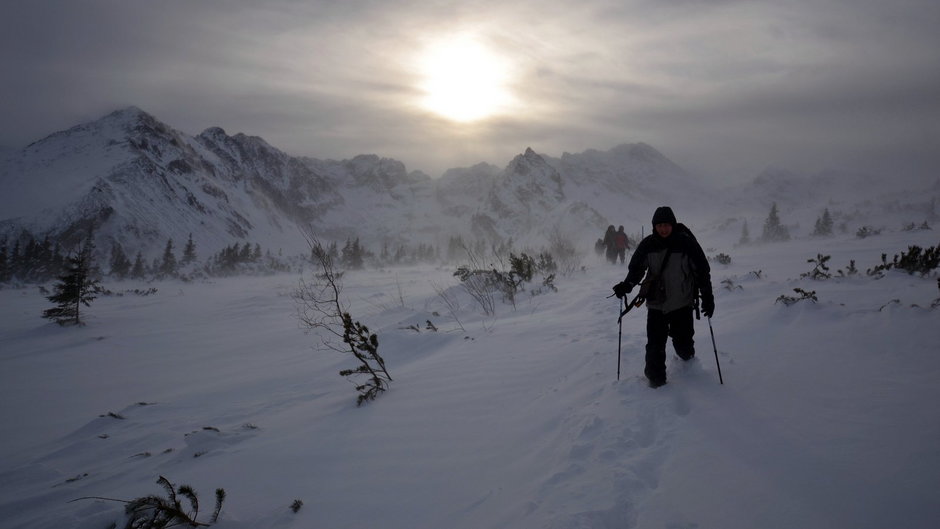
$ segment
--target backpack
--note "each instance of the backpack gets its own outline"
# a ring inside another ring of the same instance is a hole
[[[685,224],[681,223],[676,223],[675,225],[674,232],[682,234],[690,238],[697,243],[697,239],[691,231]]]

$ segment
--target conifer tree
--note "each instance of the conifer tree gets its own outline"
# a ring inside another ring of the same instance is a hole
[[[388,263],[390,258],[390,252],[388,246],[388,241],[384,241],[380,254],[379,258],[382,263]]]
[[[137,252],[133,266],[130,273],[131,277],[135,279],[143,279],[146,273],[145,265],[143,259],[141,252]]]
[[[56,243],[52,251],[50,258],[50,269],[55,276],[61,274],[65,267],[66,258],[62,255],[59,243]],[[93,273],[100,276],[100,271],[95,264]]]
[[[396,251],[393,259],[395,264],[401,264],[405,261],[406,257],[406,249],[405,245],[399,245]]]
[[[8,268],[11,278],[19,276],[21,272],[21,267],[22,259],[21,254],[20,241],[17,239],[14,244],[14,246],[11,254],[9,260]]]
[[[126,255],[120,243],[114,242],[112,246],[110,262],[110,274],[119,279],[125,279],[130,273],[132,264]]]
[[[354,250],[353,247],[352,240],[347,238],[347,239],[341,254],[341,263],[343,267],[347,269],[351,268],[351,263],[353,259],[353,254]]]
[[[172,238],[169,238],[159,266],[159,271],[162,276],[175,276],[177,269],[177,261],[173,249],[174,247]]]
[[[358,236],[354,241],[349,239],[343,249],[342,254],[342,263],[345,268],[354,270],[363,268],[363,253]]]
[[[0,283],[4,282],[9,281],[11,275],[9,268],[9,261],[7,253],[7,242],[4,238],[0,243]]]
[[[789,230],[781,224],[778,214],[777,204],[774,202],[772,206],[767,219],[765,220],[762,237],[762,241],[767,242],[772,242],[785,241],[790,239]]]
[[[245,263],[250,262],[252,253],[252,249],[250,243],[246,241],[238,253],[237,261],[241,263]]]
[[[64,257],[61,255],[59,243],[53,244],[49,236],[46,236],[44,239],[40,249],[41,269],[41,276],[44,278],[49,278],[57,276],[62,273],[65,263]]]
[[[195,262],[197,257],[196,254],[196,247],[194,242],[192,238],[192,233],[190,233],[186,244],[184,248],[182,259],[182,264],[186,265]]]
[[[57,305],[44,311],[42,317],[54,320],[61,325],[82,325],[80,310],[81,305],[90,306],[90,302],[94,300],[100,287],[97,279],[94,275],[93,252],[94,246],[89,239],[81,245],[75,255],[69,257],[66,274],[60,277],[58,282],[54,287],[55,293],[46,298]]]
[[[813,234],[815,236],[827,236],[832,234],[833,225],[833,221],[828,209],[826,207],[821,217],[817,219]]]
[[[35,280],[34,273],[36,261],[37,248],[37,244],[34,238],[30,234],[27,240],[23,247],[22,254],[20,258],[19,273],[22,279],[29,280]]]
[[[61,271],[53,257],[52,245],[49,237],[46,235],[41,243],[36,243],[32,260],[31,278],[36,281],[43,281],[58,275]]]

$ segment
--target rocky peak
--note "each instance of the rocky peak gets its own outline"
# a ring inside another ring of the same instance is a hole
[[[196,139],[201,144],[220,158],[231,171],[243,171],[247,168],[252,168],[280,173],[279,166],[286,164],[288,156],[268,143],[260,137],[250,136],[240,133],[230,136],[220,127],[211,127],[202,132]]]
[[[519,175],[527,175],[536,172],[546,174],[557,173],[546,161],[543,157],[534,151],[531,147],[527,147],[524,153],[515,157],[509,164],[507,168],[508,173]]]
[[[381,158],[373,153],[365,155],[359,155],[349,160],[344,160],[343,165],[348,171],[353,184],[372,188],[378,190],[388,190],[400,184],[409,182],[409,176],[405,166],[402,162],[388,158]]]
[[[228,136],[224,129],[218,126],[214,126],[206,129],[196,137],[202,139],[209,140],[215,142],[220,142],[225,140]]]
[[[518,188],[528,188],[529,192],[537,192],[541,194],[553,194],[559,198],[563,197],[562,188],[562,178],[557,169],[553,166],[542,156],[529,147],[524,153],[516,157],[508,164],[502,184]]]

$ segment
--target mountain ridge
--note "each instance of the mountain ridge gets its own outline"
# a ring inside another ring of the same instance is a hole
[[[13,154],[0,173],[8,196],[3,202],[2,235],[15,238],[17,229],[63,239],[94,224],[99,231],[98,248],[106,248],[115,242],[153,257],[169,238],[179,241],[191,232],[200,248],[213,251],[235,240],[257,239],[298,248],[302,241],[301,233],[309,229],[330,240],[358,235],[370,243],[446,237],[450,234],[472,236],[474,223],[490,224],[489,237],[525,237],[566,205],[565,181],[550,159],[529,148],[509,162],[504,170],[485,164],[452,170],[437,180],[419,171],[408,171],[403,162],[369,153],[338,161],[291,156],[255,136],[228,133],[220,127],[208,127],[194,137],[179,131],[139,108],[131,105],[96,120],[53,133]],[[602,213],[583,215],[578,229],[602,229],[597,223]],[[591,210],[587,204],[575,210]]]
[[[260,242],[265,248],[304,252],[309,234],[330,242],[359,237],[367,245],[418,243],[444,244],[449,237],[539,241],[556,230],[591,243],[608,225],[647,226],[650,208],[663,204],[674,205],[686,222],[703,224],[712,221],[723,204],[734,204],[736,214],[751,213],[786,194],[804,202],[819,192],[834,193],[843,187],[838,172],[806,178],[784,170],[769,169],[745,186],[720,192],[645,143],[624,143],[604,152],[594,149],[552,157],[528,147],[501,168],[485,162],[468,167],[449,169],[439,179],[408,169],[403,162],[371,153],[344,160],[327,160],[289,155],[257,136],[229,133],[214,125],[193,136],[177,130],[133,105],[88,122],[51,134],[10,155],[0,166],[0,182],[5,190],[0,201],[0,239],[14,240],[25,231],[39,238],[49,236],[66,247],[81,239],[80,235],[94,225],[100,253],[119,243],[130,255],[139,251],[149,259],[161,253],[168,238],[179,243],[191,235],[204,256],[236,242]]]

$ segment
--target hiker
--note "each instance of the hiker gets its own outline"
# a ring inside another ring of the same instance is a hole
[[[691,360],[695,356],[694,343],[693,311],[701,294],[701,312],[710,319],[714,313],[715,307],[710,277],[710,266],[700,245],[687,227],[679,223],[670,207],[663,206],[656,209],[652,219],[653,233],[640,242],[628,265],[628,273],[624,281],[612,287],[618,299],[631,292],[636,285],[641,284],[640,295],[645,301],[648,309],[647,322],[647,339],[644,374],[653,388],[666,384],[666,341],[670,336],[676,353],[683,361]]]
[[[615,244],[616,256],[618,258],[621,265],[625,263],[625,253],[628,248],[629,250],[629,239],[624,230],[624,226],[620,225],[614,237]]]
[[[606,231],[603,239],[607,260],[612,263],[616,263],[616,244],[615,240],[616,234],[615,229],[613,225],[609,225]]]

